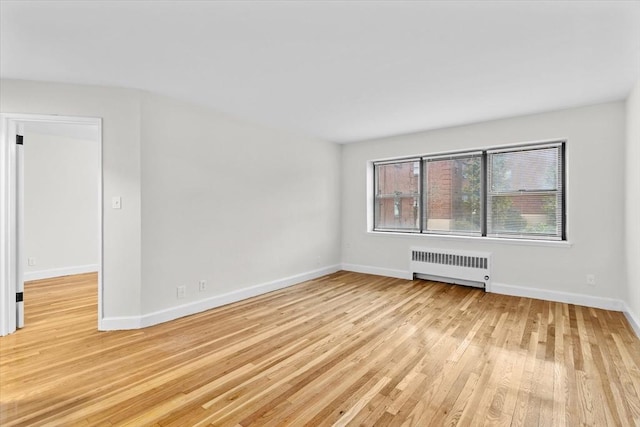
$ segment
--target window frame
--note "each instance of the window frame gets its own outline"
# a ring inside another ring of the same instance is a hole
[[[411,235],[466,237],[491,240],[507,240],[522,241],[533,240],[543,242],[567,242],[567,173],[566,140],[552,140],[541,142],[535,142],[477,149],[411,156],[370,162],[373,180],[371,203],[372,211],[370,231],[382,233],[397,233]],[[558,217],[561,223],[556,225],[559,230],[558,234],[540,234],[516,232],[512,233],[488,233],[488,207],[490,194],[488,186],[489,172],[488,162],[491,154],[502,153],[514,153],[549,148],[558,148],[558,161],[557,166],[559,173],[555,190],[549,190],[558,193],[558,207],[561,211]],[[428,205],[427,187],[425,181],[426,165],[428,161],[452,159],[477,156],[481,158],[480,177],[480,232],[449,231],[439,230],[427,230],[426,224],[428,217],[426,210]],[[379,199],[377,193],[377,166],[397,163],[412,162],[419,161],[418,219],[419,229],[406,229],[377,227],[376,206]]]
[[[418,201],[417,212],[419,217],[419,221],[421,221],[420,214],[422,207],[422,171],[421,158],[415,156],[411,157],[380,161],[374,162],[373,173],[373,209],[372,213],[373,219],[373,230],[379,232],[393,232],[417,234],[421,234],[421,225],[416,229],[411,229],[375,227],[377,220],[376,211],[377,213],[376,204],[379,199],[377,194],[378,182],[377,171],[375,166],[380,166],[392,164],[419,162],[420,173],[418,179]]]
[[[428,193],[420,193],[420,197],[423,206],[421,213],[423,214],[420,219],[421,229],[420,234],[448,235],[479,237],[484,236],[484,232],[486,221],[486,217],[484,204],[485,196],[485,184],[482,177],[486,175],[484,155],[482,150],[468,151],[428,156],[423,156],[421,162],[421,190],[425,188],[425,180],[429,178],[425,176],[426,170],[425,166],[432,162],[447,160],[452,160],[478,157],[480,161],[480,231],[476,232],[472,231],[467,232],[460,230],[449,231],[439,230],[429,230],[427,226],[428,222],[428,205],[429,197]]]

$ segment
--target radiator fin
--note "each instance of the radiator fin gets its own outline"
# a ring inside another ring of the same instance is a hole
[[[461,255],[413,250],[412,253],[412,261],[446,265],[470,268],[484,269],[488,269],[488,257]]]

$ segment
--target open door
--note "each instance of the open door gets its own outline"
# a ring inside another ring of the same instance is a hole
[[[16,209],[16,241],[17,245],[16,252],[16,328],[20,328],[24,327],[24,237],[24,144],[24,136],[17,133],[16,138],[16,194],[17,198]]]

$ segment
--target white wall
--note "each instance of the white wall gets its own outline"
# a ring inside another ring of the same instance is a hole
[[[637,187],[625,187],[625,149],[637,154],[633,124],[625,146],[625,103],[619,102],[338,146],[261,127],[179,101],[134,90],[10,80],[1,80],[0,112],[102,117],[103,121],[104,315],[119,325],[133,328],[142,316],[141,324],[149,324],[332,270],[341,259],[346,266],[361,266],[394,275],[408,272],[408,246],[415,245],[492,251],[494,255],[494,284],[519,286],[543,292],[567,292],[593,298],[587,302],[622,298],[638,314],[637,284],[638,270],[629,270],[630,285],[625,288],[625,196],[637,195]],[[392,236],[366,233],[366,161],[382,158],[553,139],[568,138],[568,233],[571,247],[549,247],[420,236]],[[111,196],[122,195],[122,210],[110,209]],[[637,116],[637,95],[630,97],[628,114]],[[177,285],[187,285],[186,299],[176,299]],[[627,204],[627,227],[639,205]],[[597,275],[596,287],[584,284],[587,272]],[[208,289],[202,293],[196,291],[198,279],[208,280]],[[626,244],[637,244],[638,238],[631,237]],[[628,170],[638,167],[632,159]]]
[[[0,111],[5,113],[55,114],[72,116],[99,117],[103,119],[103,150],[102,154],[103,180],[103,315],[109,319],[140,315],[141,262],[140,227],[140,92],[131,90],[99,87],[14,80],[0,80]],[[110,200],[113,195],[121,195],[123,201],[121,210],[110,210]]]
[[[640,336],[640,210],[640,77],[627,101],[627,119],[626,160],[626,190],[625,194],[626,206],[626,245],[627,277],[625,297],[628,308],[628,313],[636,327],[636,331]]]
[[[207,299],[203,306],[215,306],[223,295],[318,270],[322,272],[337,270],[340,260],[340,145],[288,134],[234,119],[205,108],[161,96],[144,94],[142,105],[142,237],[143,312],[147,314]],[[180,284],[187,287],[187,298],[178,301],[176,289]],[[202,279],[207,280],[207,291],[199,292],[197,282]]]
[[[205,108],[136,90],[12,80],[2,80],[0,112],[99,117],[103,119],[103,307],[105,329],[134,328],[159,322],[288,285],[337,270],[340,262],[340,145],[284,133],[225,116]],[[111,210],[111,196],[122,196],[122,210]],[[176,288],[179,284],[187,287],[186,299],[176,299]],[[197,292],[197,281],[208,280],[207,291]]]
[[[578,294],[585,297],[577,299],[585,304],[615,307],[622,295],[626,275],[624,269],[624,184],[625,106],[623,101],[549,113],[507,119],[345,145],[343,149],[342,245],[343,261],[346,268],[400,276],[407,275],[409,246],[416,245],[430,247],[488,251],[493,253],[493,287],[507,293],[518,293],[523,290],[514,287],[524,287],[527,294],[543,296],[562,293]],[[367,162],[383,158],[497,146],[501,145],[562,138],[567,138],[568,174],[568,236],[571,246],[532,246],[474,239],[457,239],[429,236],[403,236],[368,233],[366,220],[367,208]],[[584,277],[587,273],[596,275],[596,286],[588,286]]]
[[[98,239],[99,225],[99,141],[73,138],[57,135],[34,133],[27,126],[24,133],[24,252],[26,258],[33,258],[35,265],[25,265],[25,280],[53,277],[84,271],[97,271],[99,262],[99,244]]]

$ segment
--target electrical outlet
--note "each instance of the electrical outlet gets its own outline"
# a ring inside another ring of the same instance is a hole
[[[186,286],[178,286],[177,289],[177,298],[180,299],[185,298],[186,296]]]
[[[206,290],[207,284],[206,280],[200,280],[199,283],[199,291],[202,292]]]
[[[35,266],[36,264],[36,259],[31,257],[27,259],[28,266]]]
[[[587,274],[586,277],[586,282],[588,285],[595,286],[596,284],[596,278],[594,274]]]

